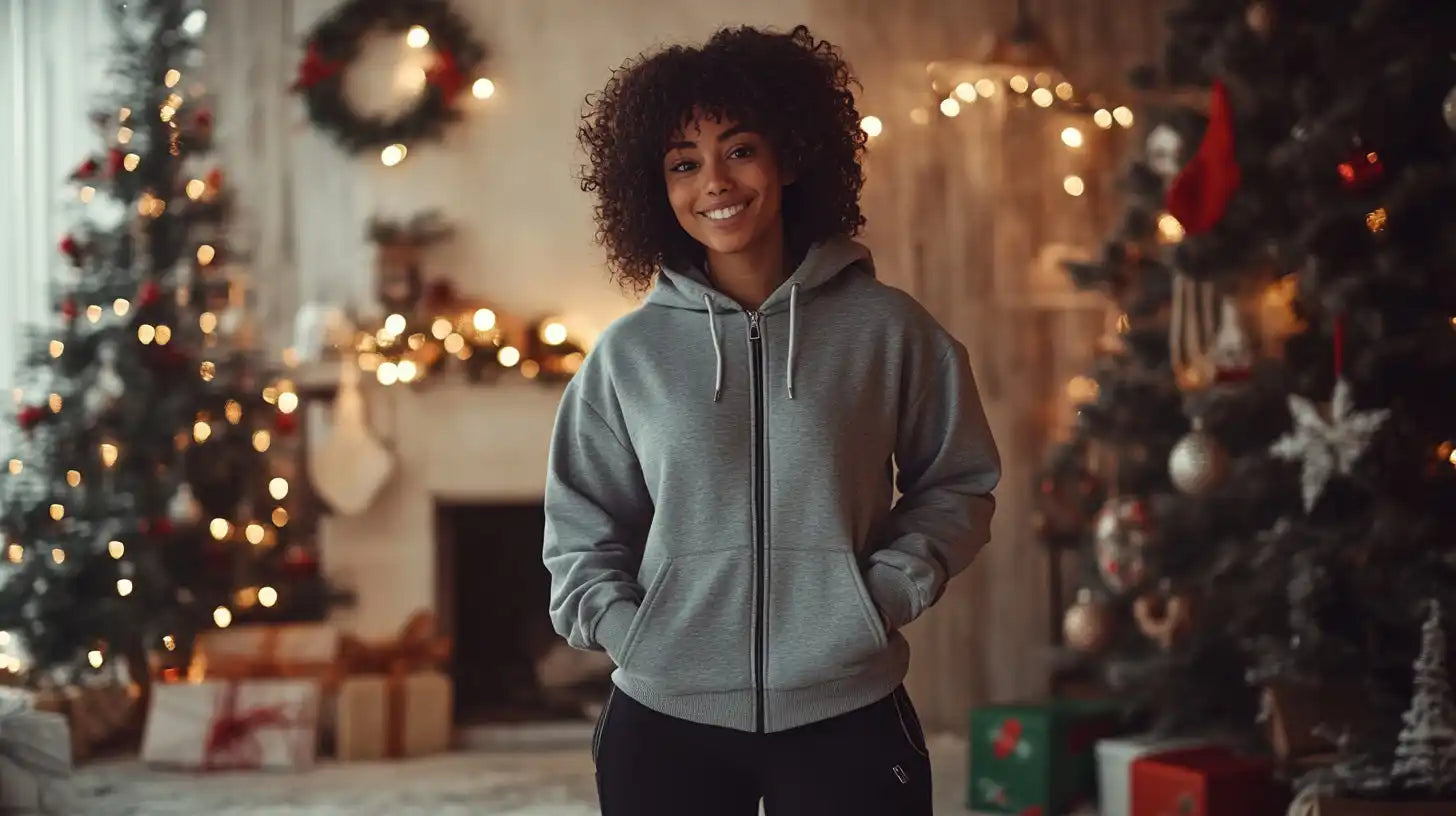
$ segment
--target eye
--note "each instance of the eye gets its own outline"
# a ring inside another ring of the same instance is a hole
[[[756,154],[753,147],[747,144],[735,146],[728,154],[730,158],[748,158]]]
[[[669,164],[668,168],[669,172],[678,173],[689,172],[697,167],[696,163],[691,160],[683,159],[676,162]]]

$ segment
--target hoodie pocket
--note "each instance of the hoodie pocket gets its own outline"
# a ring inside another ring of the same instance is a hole
[[[768,688],[782,690],[801,688],[855,675],[887,646],[887,635],[850,552],[820,550],[779,550],[772,552],[769,607]]]
[[[684,555],[668,559],[645,594],[643,602],[626,636],[621,668],[662,694],[675,695],[745,689],[752,686],[752,619],[753,577],[751,554],[745,549]]]

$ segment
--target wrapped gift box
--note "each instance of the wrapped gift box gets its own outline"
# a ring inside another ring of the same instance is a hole
[[[1130,782],[1131,765],[1136,759],[1175,750],[1209,745],[1208,741],[1196,739],[1160,739],[1145,734],[1099,740],[1096,744],[1096,756],[1098,775],[1099,816],[1130,816],[1132,805]]]
[[[1200,747],[1161,753],[1133,761],[1131,771],[1132,816],[1283,816],[1290,801],[1289,793],[1274,780],[1272,761],[1241,756],[1221,747]]]
[[[72,769],[71,738],[67,720],[62,714],[34,709],[32,699],[19,693],[5,695],[0,701],[0,812],[65,816],[74,812],[71,806],[70,774]]]
[[[92,758],[98,750],[128,734],[134,739],[135,733],[133,716],[137,711],[139,688],[112,681],[90,686],[73,685],[57,688],[50,688],[34,693],[34,709],[60,715],[68,725],[71,759],[78,763]]]
[[[418,756],[445,751],[450,747],[453,715],[452,684],[448,676],[436,671],[424,671],[403,675],[365,675],[348,677],[340,685],[337,701],[335,748],[338,759],[347,761]]]
[[[1451,816],[1456,813],[1456,799],[1441,801],[1384,801],[1348,798],[1332,796],[1318,796],[1312,816]]]
[[[1096,800],[1096,766],[1094,746],[1098,740],[1115,734],[1121,729],[1118,704],[1105,700],[1057,700],[1034,703],[991,705],[973,709],[970,724],[970,768],[968,804],[971,811],[1016,814],[1039,811],[1050,816]]]
[[[153,689],[141,749],[141,759],[149,764],[200,770],[245,768],[250,769],[300,769],[312,766],[316,757],[318,715],[321,691],[319,681],[310,679],[262,679],[210,681],[156,685]]]
[[[312,677],[324,678],[339,671],[341,642],[340,631],[328,624],[298,623],[294,624],[259,624],[238,626],[204,632],[196,638],[191,679],[230,679]]]

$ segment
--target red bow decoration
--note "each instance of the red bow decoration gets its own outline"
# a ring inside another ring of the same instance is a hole
[[[156,303],[161,297],[161,290],[159,285],[154,281],[146,281],[141,287],[138,292],[137,299],[139,306],[144,307],[150,306]]]
[[[71,176],[71,180],[88,180],[94,178],[100,169],[100,163],[94,158],[88,158],[74,170]]]
[[[205,747],[203,766],[208,769],[231,768],[257,768],[263,763],[262,747],[257,740],[257,731],[266,728],[295,728],[303,723],[297,718],[288,716],[286,706],[281,704],[262,706],[238,711],[237,700],[239,682],[227,682],[219,698]],[[312,739],[311,731],[305,737]]]
[[[50,413],[47,409],[36,406],[27,406],[20,411],[17,418],[18,423],[24,430],[28,431],[32,429],[37,425]]]
[[[118,148],[111,148],[108,152],[107,171],[108,177],[114,177],[120,174],[124,168],[125,153]]]
[[[74,298],[68,297],[62,302],[60,310],[62,317],[68,321],[73,320],[77,315],[77,304]]]
[[[1241,183],[1241,174],[1235,152],[1232,115],[1226,88],[1221,82],[1215,80],[1212,90],[1207,128],[1197,153],[1172,182],[1166,196],[1166,205],[1170,214],[1177,219],[1189,235],[1206,233],[1218,224]]]
[[[72,264],[79,265],[81,258],[81,248],[79,243],[74,236],[68,234],[62,237],[58,245],[58,250],[70,260]]]
[[[993,752],[997,759],[1006,759],[1014,752],[1020,741],[1022,726],[1018,719],[1012,718],[1003,722],[993,744]]]
[[[447,101],[452,100],[460,91],[464,84],[464,78],[452,53],[447,50],[440,50],[437,54],[437,59],[426,74],[427,82],[439,89],[443,98]]]
[[[306,54],[299,66],[299,73],[292,87],[294,91],[311,88],[319,83],[340,73],[346,64],[342,61],[332,61],[325,58],[315,43],[309,43]]]

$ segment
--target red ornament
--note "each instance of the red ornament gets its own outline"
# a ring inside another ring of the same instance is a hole
[[[77,315],[77,305],[74,298],[68,297],[61,303],[61,314],[66,321],[74,320]]]
[[[193,119],[194,125],[196,129],[205,135],[210,133],[213,123],[213,116],[210,109],[202,109],[196,113]]]
[[[153,519],[148,519],[144,518],[137,521],[137,530],[144,535],[149,535],[154,534],[160,536],[167,535],[174,531],[174,527],[170,519],[163,516]]]
[[[138,305],[142,307],[147,307],[153,305],[159,301],[161,296],[161,287],[154,281],[148,280],[141,287],[138,293],[137,298]]]
[[[291,89],[297,91],[311,88],[319,83],[340,73],[343,69],[345,64],[341,61],[331,61],[325,58],[315,43],[309,43],[305,57],[300,63],[298,75]]]
[[[1006,759],[1015,751],[1019,743],[1023,729],[1019,720],[1015,718],[1009,718],[1003,722],[993,742],[993,752],[997,759]]]
[[[1384,172],[1383,162],[1375,151],[1363,151],[1355,154],[1337,166],[1337,170],[1340,177],[1342,187],[1349,191],[1356,192],[1368,189],[1376,184],[1383,178]]]
[[[71,175],[71,180],[88,180],[94,178],[100,170],[100,164],[93,158],[89,158],[76,168]]]
[[[297,419],[295,414],[278,412],[275,417],[275,428],[278,433],[282,435],[291,435],[297,428]]]
[[[1232,114],[1226,89],[1222,82],[1214,81],[1207,128],[1197,153],[1172,182],[1166,196],[1166,207],[1189,235],[1206,233],[1218,224],[1239,187],[1241,176],[1235,153]]]
[[[464,86],[464,78],[459,69],[453,54],[446,50],[442,50],[437,53],[437,59],[426,74],[427,82],[440,90],[442,96],[447,102],[454,99]]]
[[[18,423],[22,429],[29,431],[39,424],[50,412],[46,409],[39,406],[32,405],[21,409],[17,417]]]
[[[208,189],[212,191],[216,191],[220,189],[223,183],[223,174],[219,169],[215,168],[207,173],[204,180]]]
[[[81,258],[81,248],[79,243],[72,235],[66,234],[60,241],[58,247],[61,253],[67,257],[73,265],[79,265]]]
[[[107,164],[107,173],[108,177],[114,177],[120,174],[124,168],[125,153],[118,148],[111,148],[108,153]]]
[[[284,566],[286,571],[294,577],[304,577],[317,574],[319,567],[319,561],[312,552],[300,545],[293,545],[284,552]]]

